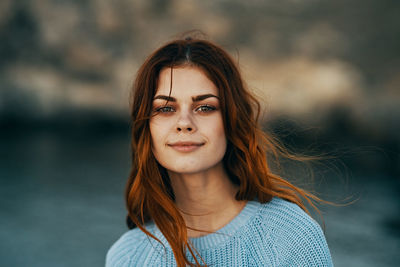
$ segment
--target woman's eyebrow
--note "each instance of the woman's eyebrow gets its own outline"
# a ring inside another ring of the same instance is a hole
[[[165,100],[169,102],[176,102],[176,98],[170,96],[162,95],[158,95],[154,97],[153,100],[160,99]]]
[[[203,94],[205,95],[200,95],[193,97],[192,96],[192,101],[194,102],[198,102],[211,97],[215,97],[215,98],[219,99],[219,97],[215,95],[211,94]]]

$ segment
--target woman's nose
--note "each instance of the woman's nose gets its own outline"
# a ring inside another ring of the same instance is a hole
[[[177,132],[187,132],[189,133],[194,132],[196,131],[196,127],[192,116],[189,112],[182,112],[179,117],[177,122],[176,129]]]

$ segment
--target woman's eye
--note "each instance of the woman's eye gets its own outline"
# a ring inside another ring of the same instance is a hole
[[[213,106],[206,105],[202,105],[195,109],[196,112],[201,112],[205,113],[210,112],[215,110],[217,109]]]
[[[172,112],[176,111],[172,108],[174,107],[168,106],[164,106],[162,107],[157,108],[156,107],[155,112],[160,113],[166,113]]]

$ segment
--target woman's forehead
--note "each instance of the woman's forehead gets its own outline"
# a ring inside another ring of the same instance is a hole
[[[211,94],[218,96],[218,89],[213,82],[209,79],[205,73],[201,68],[193,66],[184,66],[182,67],[166,68],[162,69],[159,75],[158,86],[156,91],[156,95],[160,94],[165,95],[169,95],[178,97],[190,94],[194,95]]]

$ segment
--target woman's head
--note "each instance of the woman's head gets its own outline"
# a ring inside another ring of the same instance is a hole
[[[150,55],[138,72],[134,88],[134,98],[132,110],[132,118],[134,123],[133,134],[133,144],[135,149],[140,148],[142,144],[155,145],[150,139],[150,122],[154,112],[154,98],[159,88],[164,90],[163,94],[167,96],[176,95],[174,87],[178,81],[178,74],[184,70],[196,70],[206,76],[217,91],[218,99],[218,110],[222,117],[224,132],[226,137],[227,147],[224,159],[224,164],[233,182],[239,184],[240,177],[230,168],[236,161],[235,153],[249,148],[245,141],[251,135],[255,136],[256,126],[256,120],[253,108],[258,108],[258,103],[248,92],[244,86],[239,70],[231,57],[220,47],[208,41],[188,38],[183,40],[176,40],[166,44]],[[149,147],[146,147],[148,157],[152,157]],[[168,81],[160,86],[162,78]],[[158,101],[160,105],[167,102]],[[145,143],[143,139],[148,139]],[[258,115],[258,109],[255,114]]]

